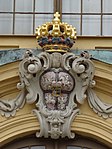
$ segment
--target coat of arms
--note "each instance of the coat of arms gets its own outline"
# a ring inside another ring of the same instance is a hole
[[[33,51],[27,50],[22,61],[20,62],[19,69],[19,74],[21,82],[17,86],[21,91],[17,98],[11,101],[0,100],[0,108],[1,114],[7,117],[14,116],[17,110],[23,107],[26,102],[30,104],[35,103],[35,109],[33,109],[33,112],[37,117],[40,123],[40,132],[37,132],[37,137],[43,137],[48,138],[49,136],[54,139],[58,139],[60,137],[65,138],[63,137],[74,138],[75,134],[71,130],[71,124],[79,112],[78,104],[83,104],[84,100],[87,97],[90,107],[97,113],[105,118],[112,116],[112,105],[108,105],[100,101],[100,100],[91,88],[95,85],[95,81],[93,80],[94,74],[94,69],[95,71],[94,65],[90,59],[88,52],[83,52],[78,56],[71,52],[70,49],[73,45],[76,39],[76,29],[70,25],[66,23],[61,23],[59,18],[60,16],[57,11],[52,22],[48,22],[40,26],[36,30],[36,36],[38,43],[42,48],[42,52],[40,54],[36,55],[33,54]]]

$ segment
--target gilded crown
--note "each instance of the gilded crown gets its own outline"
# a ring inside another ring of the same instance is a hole
[[[36,38],[38,42],[39,45],[45,50],[51,52],[59,51],[61,52],[65,52],[69,51],[69,50],[73,45],[75,43],[76,37],[76,28],[71,25],[70,25],[66,23],[61,22],[60,19],[60,15],[57,11],[54,15],[54,20],[53,18],[52,22],[48,22],[37,28],[36,29]]]

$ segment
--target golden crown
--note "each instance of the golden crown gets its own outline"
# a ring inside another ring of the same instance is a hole
[[[36,38],[38,42],[38,43],[43,49],[47,51],[52,52],[56,51],[65,52],[69,51],[69,50],[73,45],[75,43],[76,37],[76,28],[71,25],[70,25],[66,23],[61,22],[60,19],[60,15],[57,11],[54,15],[54,20],[53,18],[52,22],[48,22],[37,28],[36,29]]]

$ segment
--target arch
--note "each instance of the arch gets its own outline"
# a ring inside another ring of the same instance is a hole
[[[111,124],[107,123],[107,122],[100,119],[91,117],[92,116],[82,115],[78,115],[73,123],[71,127],[72,131],[73,131],[78,134],[80,134],[83,136],[89,137],[95,139],[96,139],[101,142],[105,144],[110,147],[111,147],[112,140],[112,136],[110,132],[112,132],[112,129]],[[3,145],[15,139],[16,138],[28,135],[29,134],[34,134],[35,132],[40,130],[40,128],[38,120],[31,114],[27,114],[23,115],[20,115],[11,119],[9,119],[3,122],[1,126],[1,136],[0,141],[2,146]]]
[[[72,149],[70,148],[75,149],[84,149],[82,148],[87,149],[111,149],[109,148],[103,144],[102,144],[99,142],[93,139],[87,138],[89,137],[84,137],[80,135],[77,135],[75,139],[70,139],[66,138],[62,139],[57,139],[57,140],[48,138],[44,139],[46,138],[38,138],[38,139],[34,136],[36,135],[28,135],[28,136],[17,139],[9,143],[4,146],[1,147],[4,149],[38,149],[36,148],[41,149],[39,148],[43,149],[47,148],[48,149]]]

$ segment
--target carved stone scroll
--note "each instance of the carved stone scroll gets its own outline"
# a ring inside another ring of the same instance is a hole
[[[26,93],[24,89],[18,94],[18,95],[15,99],[11,100],[6,100],[0,99],[0,111],[1,115],[6,117],[15,116],[16,112],[17,111],[22,108],[23,108],[23,107],[25,103],[25,99]]]
[[[88,101],[88,102],[91,108],[97,113],[99,114],[97,115],[104,117],[102,118],[107,118],[112,117],[112,105],[102,102],[100,98],[97,96],[93,90],[94,89],[88,88],[87,92],[88,94],[88,99],[87,97]]]
[[[75,54],[68,52],[63,54],[58,52],[52,53],[43,52],[38,55],[34,56],[32,50],[27,50],[22,61],[20,62],[19,69],[19,76],[21,82],[16,85],[21,91],[15,99],[11,100],[0,100],[0,112],[2,116],[10,117],[15,115],[17,110],[18,110],[24,106],[25,102],[29,104],[35,103],[35,109],[32,109],[34,114],[38,119],[40,123],[40,132],[37,132],[36,135],[38,138],[43,136],[46,138],[50,137],[54,139],[58,139],[60,137],[65,138],[63,137],[74,138],[76,133],[71,132],[71,124],[79,112],[80,111],[76,104],[83,104],[86,97],[88,101],[91,108],[99,115],[105,118],[112,117],[112,105],[106,104],[101,101],[94,92],[91,88],[95,85],[95,81],[93,79],[95,70],[94,65],[87,54],[86,55],[76,56]]]

